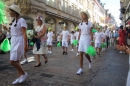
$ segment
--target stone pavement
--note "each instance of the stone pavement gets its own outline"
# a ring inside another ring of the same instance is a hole
[[[93,60],[93,68],[91,69],[88,68],[88,62],[86,58],[84,58],[84,67],[83,74],[81,75],[76,75],[76,73],[79,68],[79,57],[76,57],[76,53],[75,51],[73,52],[69,51],[68,54],[69,55],[62,55],[62,51],[61,48],[59,48],[53,47],[53,53],[47,55],[48,57],[49,62],[45,65],[44,60],[45,59],[41,58],[42,66],[35,68],[34,65],[36,64],[35,59],[31,51],[28,51],[27,54],[29,62],[28,64],[23,65],[23,66],[25,70],[29,74],[25,82],[21,84],[15,85],[11,85],[12,81],[14,81],[15,80],[17,76],[17,72],[15,70],[9,63],[9,54],[0,54],[0,86],[125,86],[126,81],[128,72],[128,55],[124,54],[119,54],[118,51],[117,51],[113,49],[109,49],[102,52],[101,57],[97,57],[97,58]]]

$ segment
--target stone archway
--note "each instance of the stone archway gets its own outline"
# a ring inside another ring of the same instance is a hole
[[[34,20],[31,18],[27,16],[22,16],[22,18],[24,18],[27,24],[27,29],[30,30],[34,29],[34,24],[33,26],[34,21],[33,23]]]
[[[47,17],[45,18],[46,28],[51,27],[52,27],[53,31],[55,31],[55,20],[54,19],[50,17]]]

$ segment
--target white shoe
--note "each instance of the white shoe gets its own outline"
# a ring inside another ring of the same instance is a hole
[[[53,51],[50,51],[50,55],[52,52]]]
[[[20,76],[20,78],[19,83],[20,83],[24,82],[28,74],[25,72],[25,74]]]
[[[79,54],[78,52],[76,56],[79,56]]]
[[[21,65],[29,62],[28,61],[27,59],[23,59],[25,60],[20,63]]]
[[[82,73],[83,69],[81,68],[77,71],[77,75],[83,74]]]
[[[89,69],[93,68],[92,67],[92,64],[90,62],[89,64]]]
[[[121,53],[122,53],[122,51],[118,52]]]
[[[74,49],[70,50],[73,51],[74,51]]]
[[[18,84],[20,79],[21,78],[17,78],[14,82],[12,82],[13,85]]]

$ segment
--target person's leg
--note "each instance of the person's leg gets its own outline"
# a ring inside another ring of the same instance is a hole
[[[109,41],[107,36],[106,41],[107,47],[107,49],[109,45]]]
[[[45,63],[45,65],[48,61],[48,58],[47,58],[46,54],[41,55],[44,57]]]
[[[80,52],[80,68],[83,68],[83,52]]]
[[[89,55],[84,53],[89,62],[90,63],[91,63],[91,59]]]
[[[40,59],[40,55],[39,54],[35,54],[36,60],[37,60],[37,64],[38,66],[41,62]]]
[[[25,74],[25,72],[19,62],[20,61],[14,61],[10,60],[10,64],[17,69],[19,78],[20,76]]]

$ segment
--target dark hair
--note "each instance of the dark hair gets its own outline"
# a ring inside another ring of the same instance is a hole
[[[9,9],[12,11],[16,13],[16,19],[14,18],[10,24],[9,23],[10,27],[15,20],[16,20],[16,23],[14,26],[15,28],[17,25],[18,17],[21,15],[19,14],[13,10]]]
[[[88,19],[86,24],[87,26],[88,24]],[[81,26],[83,22],[82,20],[81,24]]]

